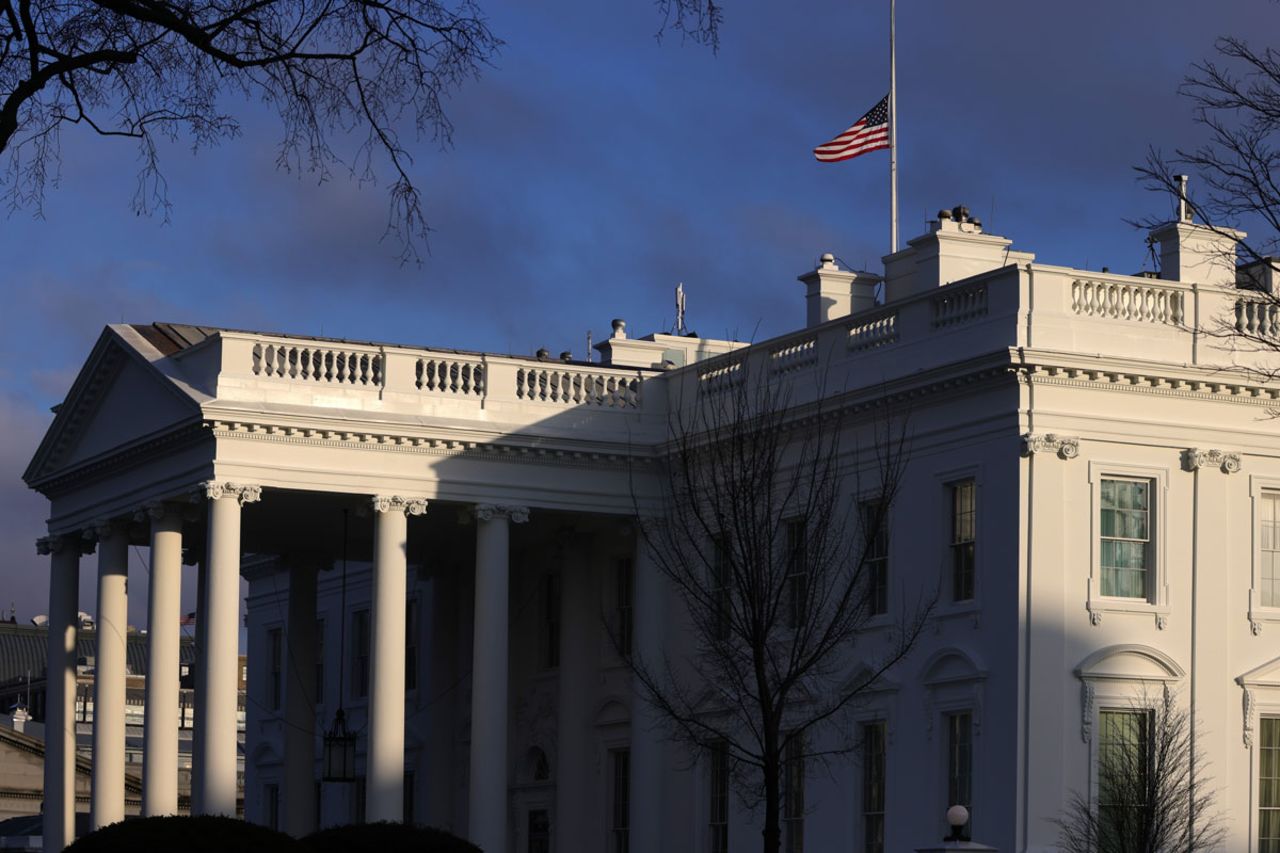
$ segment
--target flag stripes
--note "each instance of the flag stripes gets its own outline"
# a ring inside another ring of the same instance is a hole
[[[841,162],[871,151],[889,148],[889,96],[886,96],[854,124],[836,137],[814,149],[814,157],[821,162]]]

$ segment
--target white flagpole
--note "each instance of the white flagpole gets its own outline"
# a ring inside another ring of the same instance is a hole
[[[896,121],[897,117],[896,86],[896,58],[895,54],[896,28],[896,0],[890,0],[890,72],[889,117],[891,205],[891,221],[890,225],[891,237],[891,253],[897,253],[899,244],[898,237],[898,199],[897,176],[897,144]]]

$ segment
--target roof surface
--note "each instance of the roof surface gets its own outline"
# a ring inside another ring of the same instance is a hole
[[[26,680],[29,673],[32,680],[43,679],[46,671],[48,650],[47,629],[12,623],[0,623],[0,685]],[[147,646],[145,633],[130,633],[127,644],[127,662],[130,672],[137,675],[145,675],[147,670]],[[80,629],[77,633],[77,658],[83,660],[96,657],[96,631]],[[195,659],[194,638],[183,636],[180,647],[180,662],[189,663]]]

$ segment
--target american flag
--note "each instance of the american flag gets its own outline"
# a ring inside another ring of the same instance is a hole
[[[887,95],[854,124],[832,140],[814,149],[815,158],[822,162],[837,162],[850,159],[865,153],[889,147],[889,96]]]

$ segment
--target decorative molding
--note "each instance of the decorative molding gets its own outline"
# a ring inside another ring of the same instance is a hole
[[[503,517],[515,524],[526,523],[529,519],[529,508],[525,506],[504,506],[489,504],[478,504],[474,511],[477,519],[481,521],[488,521]]]
[[[403,512],[407,516],[419,516],[424,515],[427,509],[428,503],[425,499],[409,498],[397,495],[390,496],[375,496],[371,498],[370,504],[374,513],[383,513],[397,511]]]
[[[1147,392],[1164,396],[1203,399],[1209,398],[1272,408],[1280,398],[1280,387],[1240,381],[1227,381],[1221,378],[1207,379],[1190,379],[1183,377],[1156,376],[1147,372],[1055,365],[1018,365],[1010,368],[1019,373],[1019,381],[1043,384],[1111,390]]]
[[[1091,680],[1085,678],[1082,682],[1082,709],[1081,730],[1082,740],[1087,743],[1091,742],[1092,737],[1093,719],[1095,700],[1095,687]]]
[[[1243,744],[1248,749],[1252,749],[1254,744],[1254,725],[1256,698],[1253,690],[1246,686],[1243,692]]]
[[[1156,626],[1158,630],[1166,630],[1168,623],[1168,613],[1156,613]]]
[[[36,541],[36,548],[38,556],[47,556],[58,553],[63,549],[72,546],[78,548],[78,553],[83,555],[94,552],[94,542],[78,533],[74,532],[66,534],[56,534],[40,537]]]
[[[1077,457],[1079,453],[1079,438],[1070,436],[1063,436],[1052,433],[1044,434],[1027,433],[1022,436],[1024,455],[1028,456],[1042,452],[1050,452],[1054,453],[1064,460],[1069,460]]]
[[[162,521],[167,517],[175,515],[185,520],[188,507],[176,506],[170,502],[162,501],[153,501],[146,504],[134,513],[133,520],[139,523],[147,523],[153,521]]]
[[[1253,636],[1260,636],[1262,632],[1262,623],[1259,619],[1250,618],[1250,628]]]
[[[1195,448],[1191,448],[1184,451],[1182,461],[1184,470],[1191,472],[1207,467],[1217,467],[1225,474],[1230,474],[1238,472],[1242,469],[1242,458],[1241,453],[1214,449],[1203,450]]]
[[[1091,625],[1096,627],[1101,625],[1103,618],[1103,611],[1095,609],[1089,609],[1089,616]]]
[[[220,482],[211,480],[201,483],[197,488],[197,500],[201,497],[210,500],[217,500],[226,497],[235,497],[241,506],[247,503],[260,502],[262,490],[260,486],[248,484],[239,484],[231,482]]]

